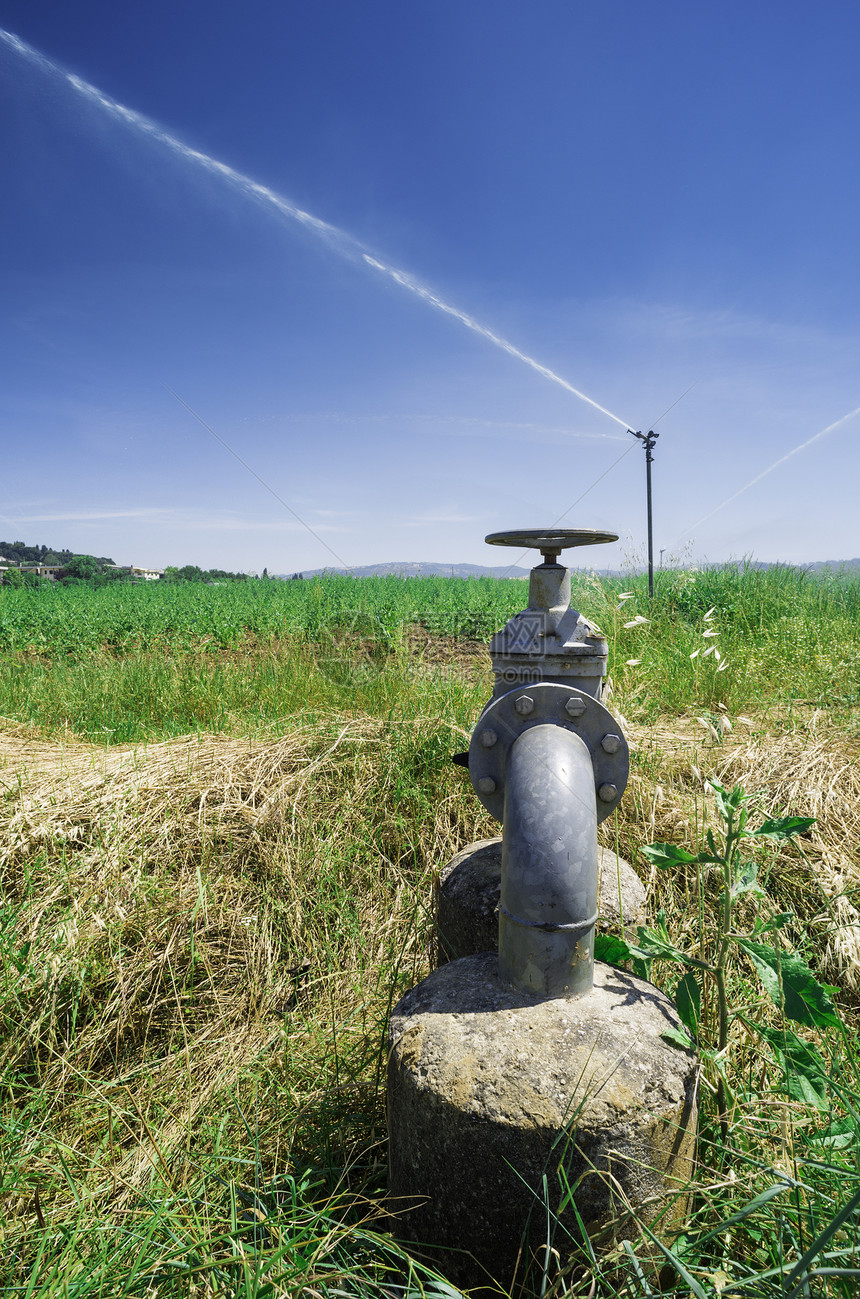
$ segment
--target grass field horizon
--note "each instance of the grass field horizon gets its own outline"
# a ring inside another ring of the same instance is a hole
[[[325,578],[293,583],[0,590],[0,865],[1,1295],[444,1295],[444,1281],[410,1264],[386,1230],[383,1036],[391,1004],[430,968],[432,879],[453,853],[498,831],[449,757],[461,748],[492,688],[486,641],[525,602],[522,580]],[[860,1115],[860,854],[860,581],[850,575],[726,565],[699,571],[663,570],[652,602],[644,579],[575,578],[573,601],[610,639],[610,707],[624,718],[633,753],[629,790],[602,834],[646,882],[651,920],[662,910],[671,935],[704,950],[713,938],[717,884],[706,870],[655,871],[640,850],[657,839],[694,850],[717,819],[710,779],[745,788],[759,814],[817,817],[805,839],[754,850],[764,897],[740,899],[742,921],[779,917],[778,940],[829,988],[844,1029],[800,1033],[821,1068],[806,1091],[789,1078],[808,1076],[738,1020],[722,1067],[733,1099],[727,1144],[718,1126],[713,1074],[706,1074],[694,1212],[680,1240],[667,1233],[666,1294],[853,1294],[856,1290]],[[657,1282],[637,1270],[653,1244],[644,1238],[604,1259],[581,1247],[563,1271],[532,1279],[524,1294],[645,1295]],[[765,1034],[780,1024],[743,961],[732,967],[732,999]],[[656,961],[650,976],[674,996],[679,971]]]

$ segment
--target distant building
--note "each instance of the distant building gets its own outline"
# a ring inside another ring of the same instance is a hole
[[[65,565],[61,564],[19,564],[17,570],[23,573],[29,573],[37,575],[41,577],[47,577],[56,580],[56,575],[65,570]]]
[[[5,565],[0,563],[0,572],[15,570],[22,573],[26,573],[54,580],[67,569],[67,564],[11,564],[7,561]],[[140,566],[124,566],[112,564],[104,564],[101,570],[122,574],[126,574],[131,581],[155,581],[163,576],[163,570],[159,570]]]
[[[131,580],[147,580],[145,581],[157,580],[163,576],[163,570],[153,569],[139,566],[111,565],[104,565],[104,569],[115,572],[128,574]]]

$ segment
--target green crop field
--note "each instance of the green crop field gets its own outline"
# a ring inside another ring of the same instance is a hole
[[[187,648],[204,643],[223,648],[233,648],[249,635],[265,638],[299,634],[313,637],[326,627],[350,624],[357,618],[387,632],[420,619],[434,632],[487,636],[522,603],[522,580],[422,578],[353,578],[332,576],[299,581],[255,580],[209,585],[201,583],[114,583],[98,588],[45,584],[35,589],[22,588],[0,591],[0,648],[15,650],[32,648],[76,654],[103,649],[118,651],[165,646]]]
[[[303,581],[0,590],[0,1296],[97,1296],[452,1296],[452,1286],[402,1253],[385,1216],[385,1028],[391,1004],[431,966],[433,879],[452,854],[498,831],[450,755],[462,749],[492,686],[485,641],[526,601],[523,581],[327,578]],[[556,1204],[540,1204],[551,1238],[545,1266],[516,1282],[524,1296],[854,1296],[860,1272],[860,811],[860,584],[850,576],[731,566],[659,573],[653,602],[643,581],[574,576],[574,601],[610,638],[610,707],[623,716],[632,744],[631,783],[600,835],[634,865],[648,889],[648,931],[640,937],[650,977],[685,1006],[703,1060],[699,1160],[684,1232],[659,1224],[605,1254],[553,1233]],[[722,833],[741,807],[755,828],[784,816],[817,818],[801,832],[734,841]],[[746,791],[735,809],[714,786]],[[783,954],[776,978],[759,949]]]
[[[304,581],[250,581],[217,586],[156,584],[0,589],[0,714],[41,727],[119,742],[181,734],[197,728],[236,732],[275,725],[301,711],[356,705],[375,714],[398,705],[403,674],[415,660],[415,633],[483,642],[526,602],[524,581],[330,577]],[[649,606],[643,579],[605,580],[585,575],[574,577],[574,603],[610,637],[610,678],[629,715],[646,719],[696,708],[790,707],[793,701],[850,714],[857,707],[860,670],[860,582],[850,576],[809,576],[794,568],[759,570],[731,565],[709,570],[658,573],[657,599]]]

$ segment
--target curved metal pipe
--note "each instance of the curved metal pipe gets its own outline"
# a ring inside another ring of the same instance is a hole
[[[588,748],[580,737],[562,726],[539,724],[518,735],[508,756],[505,778],[501,891],[499,915],[499,957],[501,974],[523,991],[551,997],[572,997],[589,992],[593,984],[594,927],[597,919],[598,864],[597,825],[594,769]]]

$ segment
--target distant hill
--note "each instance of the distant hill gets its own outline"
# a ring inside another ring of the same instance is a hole
[[[358,577],[388,576],[417,577],[437,576],[463,578],[490,577],[527,578],[530,572],[528,568],[506,566],[502,564],[491,567],[469,564],[447,564],[427,562],[404,561],[362,566],[347,569],[329,568],[302,571],[300,577],[307,578],[326,575],[342,575]],[[860,557],[841,561],[831,560],[787,565],[815,573],[825,570],[860,571]],[[641,565],[623,570],[570,565],[573,571],[593,571],[602,577],[623,577],[648,571]],[[766,561],[750,561],[749,567],[764,570],[780,564]],[[280,578],[289,579],[295,575],[290,573],[272,575]]]
[[[345,569],[328,568],[302,571],[301,576],[305,578],[326,575],[340,575],[360,577],[383,576],[423,577],[436,576],[464,578],[493,577],[526,578],[530,570],[502,564],[492,567],[469,564],[445,564],[425,562],[391,562]],[[277,574],[282,578],[291,578],[294,574]]]
[[[846,560],[835,560],[821,561],[801,566],[805,568],[816,571],[824,569],[847,570],[855,570],[860,569],[860,558],[853,558]]]

